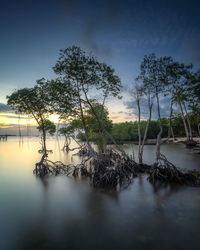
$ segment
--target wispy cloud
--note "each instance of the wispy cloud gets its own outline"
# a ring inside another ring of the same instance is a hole
[[[8,111],[6,113],[2,112],[0,113],[0,117],[3,118],[10,119],[8,118],[15,119],[30,119],[28,117],[20,114],[20,115],[13,113],[7,113]]]
[[[161,116],[164,117],[169,117],[170,113],[169,102],[170,104],[170,99],[166,97],[164,98],[161,97],[160,100],[160,108]],[[142,98],[140,102],[141,114],[142,119],[146,119],[149,117],[149,113],[148,104],[146,99]],[[136,100],[132,100],[134,101],[130,101],[124,102],[124,103],[127,109],[127,110],[131,110],[132,113],[136,118],[138,116],[138,112]],[[153,104],[152,113],[152,117],[153,119],[157,119],[158,118],[157,113],[157,106],[155,100],[154,100]],[[127,112],[128,115],[131,114],[130,112]]]
[[[7,128],[13,128],[15,126],[11,124],[9,125],[1,123],[0,124],[0,128],[4,128],[2,129]]]
[[[5,112],[12,112],[13,109],[9,106],[5,104],[1,103],[0,104],[0,113]]]
[[[196,38],[193,37],[188,39],[184,40],[181,47],[180,48],[180,55],[185,58],[186,58],[188,63],[193,63],[200,64],[200,36]]]
[[[110,118],[114,120],[120,118],[120,116],[111,116]]]

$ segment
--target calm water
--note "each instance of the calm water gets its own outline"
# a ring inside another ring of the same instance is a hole
[[[19,143],[18,138],[9,138],[7,142],[0,142],[0,250],[65,249],[98,249],[134,249],[138,250],[143,249],[163,250],[176,249],[200,249],[200,188],[184,187],[155,190],[145,177],[137,178],[129,188],[119,193],[115,192],[105,192],[94,190],[85,181],[77,180],[64,176],[54,177],[42,181],[34,176],[32,172],[34,165],[41,157],[37,152],[40,147],[39,138],[24,138],[24,143]],[[195,168],[200,170],[200,155],[194,155],[182,145],[162,145],[162,151],[176,166],[189,169]],[[59,150],[63,145],[63,140],[48,139],[48,146],[54,153],[50,155],[50,159],[60,160],[68,164],[71,160],[71,154],[67,154]],[[150,164],[154,159],[154,146],[147,146],[145,150],[145,161]],[[127,144],[126,151],[130,153],[133,148]],[[72,160],[76,163],[79,159],[75,156]],[[137,154],[135,145],[135,155]]]

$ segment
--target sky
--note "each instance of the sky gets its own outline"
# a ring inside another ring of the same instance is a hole
[[[159,56],[170,56],[181,62],[194,64],[194,69],[200,68],[200,17],[199,13],[200,1],[190,0],[156,1],[146,0],[134,1],[102,0],[96,1],[72,0],[59,0],[53,1],[35,0],[12,1],[8,0],[0,2],[0,123],[1,127],[14,123],[7,113],[6,100],[6,96],[12,93],[15,89],[34,86],[36,80],[43,77],[50,79],[55,77],[52,69],[58,58],[59,50],[74,45],[79,46],[86,51],[91,52],[101,60],[112,66],[121,80],[124,87],[122,100],[108,100],[107,105],[110,112],[110,118],[115,122],[136,120],[136,112],[135,105],[127,90],[134,84],[134,80],[139,71],[140,64],[145,54],[155,53]],[[167,115],[166,110],[168,104],[164,101],[161,105],[162,116]]]

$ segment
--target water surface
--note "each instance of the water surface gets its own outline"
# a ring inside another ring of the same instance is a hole
[[[62,176],[49,178],[43,181],[33,175],[33,169],[36,162],[40,159],[41,155],[37,152],[40,147],[39,138],[24,138],[23,143],[14,137],[5,142],[0,142],[0,249],[4,250],[61,249],[131,249],[165,250],[174,249],[199,249],[200,215],[200,189],[192,187],[179,187],[156,189],[147,181],[145,176],[138,178],[126,189],[120,192],[104,192],[94,189],[85,181]],[[175,145],[171,144],[162,145],[162,151],[176,166],[186,169],[200,169],[200,155],[194,154],[182,144]],[[48,147],[54,151],[48,156],[53,160],[60,160],[67,163],[80,161],[77,156],[72,158],[72,153],[67,154],[62,151],[63,139],[48,139]],[[153,163],[155,150],[153,146],[145,146],[144,162]],[[132,153],[132,145],[124,145],[125,151]],[[137,146],[134,146],[134,152],[137,157]]]

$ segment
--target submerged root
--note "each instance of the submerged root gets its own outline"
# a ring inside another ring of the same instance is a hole
[[[191,171],[184,172],[177,168],[171,163],[167,160],[165,156],[161,154],[159,164],[156,165],[156,164],[151,167],[148,178],[151,183],[155,184],[159,182],[160,183],[176,184],[187,185],[196,186],[200,186],[200,172],[195,170]]]
[[[92,163],[94,167],[94,173],[92,181],[92,183],[94,187],[103,188],[115,188],[118,186],[122,187],[132,182],[132,181],[137,175],[139,173],[147,172],[148,167],[147,169],[146,167],[142,165],[138,165],[134,160],[125,155],[122,155],[116,152],[112,151],[111,150],[109,154],[100,154],[97,158],[93,159]]]
[[[65,143],[62,149],[64,151],[68,153],[68,152],[78,150],[78,152],[73,155],[75,155],[82,156],[80,157],[85,156],[89,156],[89,151],[86,145],[85,144],[81,145],[79,143],[79,146],[74,148],[71,148],[69,147],[70,143]]]
[[[41,149],[37,151],[39,152],[37,153],[44,154],[45,152],[48,153],[53,153],[53,150],[47,150]]]
[[[68,153],[68,152],[76,150],[80,149],[79,150],[77,154],[76,152],[76,155],[82,156],[86,154],[86,150],[84,149],[87,147],[80,146],[75,148],[71,148],[67,145],[64,145],[63,149],[62,150]]]
[[[33,172],[33,173],[40,177],[49,176],[53,175],[51,176],[63,175],[67,175],[67,176],[71,175],[74,169],[74,166],[72,165],[65,165],[61,162],[60,161],[54,162],[50,161],[46,159],[41,163],[37,163],[35,168]]]
[[[47,159],[48,154],[44,154],[41,159],[40,162],[36,163],[35,170],[34,168],[33,172],[35,175],[40,177],[49,176],[53,175],[54,176],[62,174],[69,176],[71,174],[73,174],[74,166],[72,165],[66,165],[64,164],[60,161],[53,162]]]
[[[69,145],[65,144],[62,149],[64,151],[69,152],[70,150]]]
[[[193,140],[187,140],[185,141],[186,147],[195,147],[197,143],[196,141],[192,139]]]
[[[71,165],[73,164],[66,165],[59,161],[53,162],[47,159],[47,154],[43,156],[40,162],[36,164],[34,172],[37,176],[41,177],[54,175],[54,176],[62,174],[63,175],[77,177],[83,177],[90,180],[90,182],[93,186],[97,188],[110,189],[123,188],[128,186],[138,174],[143,173],[148,174],[148,180],[154,185],[161,185],[176,184],[183,185],[200,186],[200,171],[190,171],[184,172],[177,168],[171,163],[167,160],[165,156],[161,154],[159,164],[155,164],[151,166],[144,164],[138,164],[131,158],[126,156],[112,150],[108,153],[104,154],[96,154],[95,157],[91,156],[91,155],[86,158],[84,157],[81,163],[77,165]]]
[[[39,177],[52,176],[63,175],[76,177],[81,176],[91,177],[91,173],[89,173],[84,163],[85,161],[80,164],[76,165],[70,164],[66,165],[64,164],[60,161],[53,162],[53,161],[47,159],[47,153],[46,155],[44,154],[41,159],[40,162],[36,163],[35,169],[33,171],[34,174]]]
[[[81,163],[77,165],[64,165],[61,161],[53,162],[47,159],[47,155],[42,157],[41,162],[37,163],[33,173],[40,177],[55,175],[59,175],[59,174],[76,177],[84,177],[89,179],[91,183],[94,187],[103,188],[115,188],[125,186],[132,182],[133,178],[139,173],[149,172],[149,166],[145,165],[139,165],[132,159],[127,156],[119,154],[118,152],[111,151],[106,154],[98,154],[93,157],[91,155],[85,159],[83,159]]]
[[[90,156],[90,152],[87,146],[85,144],[79,147],[74,149],[75,151],[75,149],[79,149],[79,151],[75,154],[73,155],[79,155],[77,156],[83,157]]]

